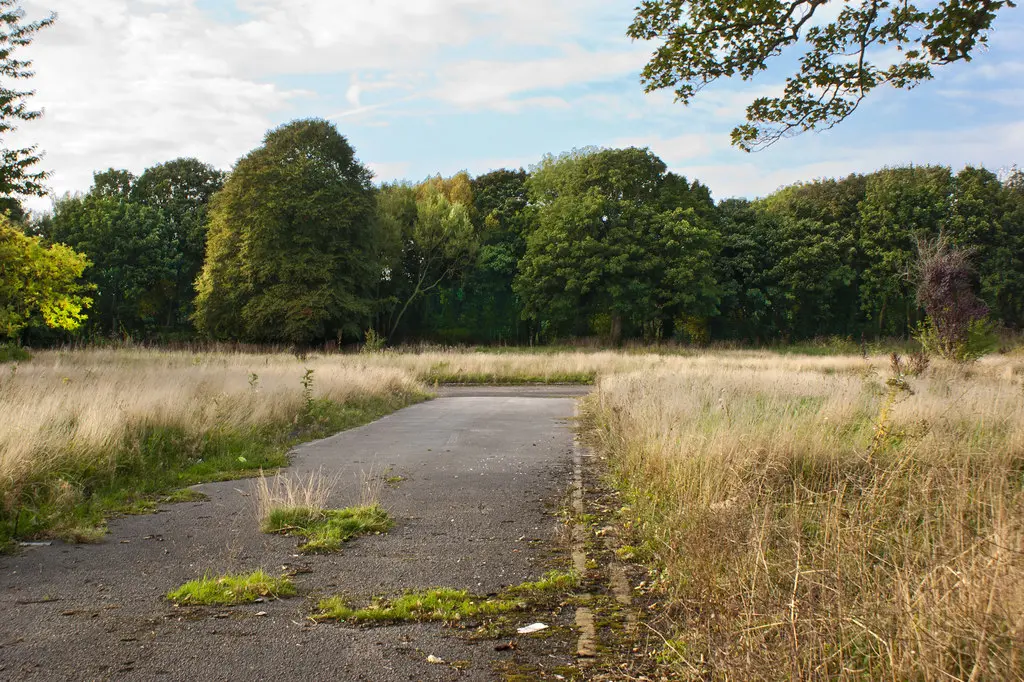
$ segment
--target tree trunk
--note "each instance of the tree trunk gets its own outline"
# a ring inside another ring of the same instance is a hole
[[[623,322],[621,313],[617,312],[613,312],[611,316],[611,324],[610,335],[612,344],[617,347],[622,345],[622,332]]]

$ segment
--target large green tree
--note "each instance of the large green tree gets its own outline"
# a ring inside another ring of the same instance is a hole
[[[980,280],[980,292],[993,314],[1010,327],[1019,327],[1024,321],[1024,216],[1022,200],[1024,195],[1017,176],[1012,173],[1003,184],[996,174],[983,168],[965,167],[954,177],[949,218],[945,223],[944,232],[954,245],[969,250]]]
[[[1014,169],[1004,181],[1003,203],[998,234],[1003,242],[996,245],[989,256],[991,260],[983,264],[982,292],[995,316],[1004,323],[1019,330],[1024,328],[1024,173]]]
[[[164,323],[166,327],[182,329],[188,326],[190,317],[194,311],[195,281],[201,270],[205,254],[209,200],[223,187],[225,174],[194,158],[179,158],[147,169],[130,187],[130,198],[134,202],[160,210],[167,222],[167,234],[175,251],[173,304],[166,309]]]
[[[55,202],[54,213],[35,224],[35,230],[51,240],[64,242],[89,255],[92,264],[85,275],[98,287],[97,306],[88,326],[92,332],[150,337],[189,334],[195,278],[201,268],[205,249],[207,206],[211,197],[222,184],[222,173],[194,159],[180,159],[151,167],[138,177],[128,170],[111,168],[94,174],[94,182],[87,195],[65,197]]]
[[[371,172],[356,159],[354,149],[329,121],[317,119],[296,120],[269,132],[261,145],[238,162],[221,191],[215,195],[210,212],[205,264],[196,284],[198,294],[194,318],[201,331],[214,338],[301,344],[359,334],[373,313],[373,296],[381,275],[378,225],[374,215],[374,192]]]
[[[712,337],[748,340],[758,342],[775,337],[779,333],[774,314],[775,307],[773,283],[765,276],[773,267],[772,247],[778,222],[758,205],[744,199],[727,199],[717,206],[717,222],[720,239],[720,251],[715,261],[715,279],[719,284],[721,293],[720,314],[711,321]]]
[[[85,309],[92,303],[88,295],[89,287],[79,279],[89,263],[86,257],[61,244],[45,246],[41,238],[28,236],[12,225],[6,216],[0,215],[0,338],[18,339],[24,328],[35,325],[69,331],[77,329],[85,319]]]
[[[528,332],[521,316],[522,306],[512,287],[518,264],[525,252],[525,237],[529,223],[528,201],[526,187],[527,173],[523,170],[500,169],[475,178],[472,182],[474,224],[480,245],[474,262],[455,278],[442,285],[427,301],[424,319],[424,333],[446,342],[514,343],[528,339]]]
[[[645,334],[657,336],[671,320],[702,319],[715,313],[720,294],[711,269],[718,246],[715,232],[693,207],[675,208],[682,182],[666,171],[665,164],[648,150],[632,148],[616,150],[581,149],[558,157],[547,157],[534,171],[527,185],[537,214],[515,285],[517,293],[522,297],[525,315],[556,333],[571,333],[590,323],[591,328],[618,343],[628,324]]]
[[[632,38],[657,42],[657,48],[641,76],[647,91],[672,88],[678,101],[689,103],[702,88],[721,78],[737,76],[748,81],[784,57],[788,47],[802,53],[796,73],[788,77],[781,95],[757,98],[747,107],[747,123],[737,126],[732,133],[733,143],[746,151],[767,145],[785,136],[813,129],[830,128],[850,115],[874,88],[885,85],[908,89],[932,77],[934,68],[971,58],[985,45],[987,34],[999,12],[1015,4],[1010,0],[946,0],[921,6],[906,2],[859,0],[843,2],[823,0],[642,0],[628,33]],[[821,17],[835,6],[839,10],[826,19]]]
[[[948,221],[953,184],[949,167],[936,166],[911,166],[881,170],[867,177],[864,198],[859,207],[860,234],[865,263],[860,290],[861,308],[868,320],[868,330],[879,335],[907,336],[923,317],[916,301],[916,290],[909,274],[917,256],[917,247],[920,240],[936,240]]]
[[[93,172],[93,183],[89,191],[90,196],[97,197],[110,198],[127,201],[131,199],[132,194],[135,184],[138,179],[131,171],[124,169],[109,168],[103,171]]]
[[[1004,181],[985,169],[967,167],[954,176],[946,166],[888,168],[870,175],[821,180],[788,186],[757,202],[726,201],[717,208],[723,249],[716,263],[717,277],[723,287],[722,316],[713,322],[716,336],[748,340],[799,339],[817,336],[907,336],[924,317],[913,273],[920,242],[934,242],[941,235],[953,246],[970,253],[977,264],[979,290],[996,320],[1016,328],[1024,318],[1024,187],[1014,172]]]
[[[21,59],[16,56],[20,49],[29,45],[38,31],[51,25],[57,18],[54,14],[36,21],[28,22],[18,0],[0,0],[0,211],[7,210],[17,217],[22,215],[18,195],[44,196],[47,192],[44,182],[48,175],[45,171],[33,170],[40,160],[40,155],[37,147],[8,147],[5,136],[17,129],[18,122],[34,120],[43,113],[29,107],[28,100],[35,91],[18,88],[15,82],[30,79],[34,74],[31,60]]]
[[[831,221],[807,203],[815,193],[808,197],[807,186],[794,186],[757,202],[731,200],[719,205],[719,226],[722,242],[721,256],[716,262],[718,277],[723,291],[722,316],[714,321],[714,332],[725,337],[758,342],[781,338],[795,340],[824,335],[846,335],[850,333],[849,318],[857,314],[858,299],[855,284],[855,238],[837,221]]]
[[[774,217],[776,232],[767,247],[775,256],[768,274],[781,289],[775,299],[780,331],[791,338],[805,338],[817,335],[858,335],[864,326],[858,293],[862,274],[865,267],[860,238],[859,205],[865,196],[865,176],[852,175],[842,179],[825,179],[791,185],[765,198],[758,206]]]
[[[67,196],[55,202],[53,215],[40,226],[40,232],[51,242],[65,244],[87,255],[92,262],[85,272],[86,279],[95,286],[95,302],[87,329],[92,333],[113,336],[147,337],[159,331],[167,309],[173,306],[175,265],[177,257],[169,236],[169,225],[159,209],[134,203],[101,189],[82,196]]]
[[[809,338],[820,335],[845,335],[850,331],[845,324],[856,302],[855,273],[852,263],[856,245],[852,237],[842,231],[836,223],[828,224],[809,219],[798,219],[776,215],[775,229],[769,252],[774,255],[772,265],[763,275],[771,285],[776,327],[786,339]]]
[[[407,315],[414,306],[425,301],[426,297],[459,280],[472,265],[479,247],[479,238],[473,223],[473,202],[471,182],[464,172],[447,179],[437,176],[415,186],[400,183],[383,186],[378,199],[378,222],[391,247],[385,269],[386,335],[392,338],[401,330]],[[422,324],[422,315],[417,320]]]

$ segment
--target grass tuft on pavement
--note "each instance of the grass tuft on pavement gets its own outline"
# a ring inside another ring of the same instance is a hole
[[[261,569],[249,574],[229,575],[214,578],[206,577],[188,582],[177,589],[167,594],[167,599],[179,606],[194,605],[228,606],[254,602],[259,598],[269,598],[273,599],[290,597],[296,594],[295,585],[286,577],[272,577]]]
[[[533,599],[570,592],[579,586],[580,580],[578,574],[573,571],[567,571],[551,570],[535,582],[526,582],[516,586],[509,587],[503,594],[511,596],[520,596]]]
[[[358,609],[352,608],[340,597],[332,597],[321,601],[318,606],[318,612],[313,615],[314,620],[334,620],[352,623],[372,623],[414,621],[418,622],[427,621],[457,622],[463,619],[484,616],[496,615],[525,608],[525,602],[505,598],[483,599],[469,595],[466,591],[442,588],[410,592],[393,599],[376,599],[367,607]]]
[[[263,524],[263,532],[302,537],[306,540],[298,549],[305,553],[327,553],[339,550],[343,543],[359,535],[385,533],[394,525],[386,510],[375,504],[341,509],[289,508],[278,508],[270,510]]]
[[[467,591],[444,588],[408,592],[393,599],[377,597],[366,608],[353,608],[341,597],[333,597],[321,600],[313,619],[318,621],[333,620],[356,624],[361,623],[412,622],[436,621],[452,623],[471,618],[493,616],[524,610],[555,597],[567,594],[579,586],[579,578],[575,573],[553,570],[538,580],[510,587],[495,597],[487,598],[470,595]]]

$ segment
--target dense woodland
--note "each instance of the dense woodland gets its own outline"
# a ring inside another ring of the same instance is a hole
[[[344,137],[326,120],[301,120],[277,128],[227,175],[196,159],[177,159],[148,169],[138,177],[123,169],[98,172],[88,193],[59,197],[48,215],[13,218],[0,231],[0,249],[12,241],[16,224],[41,253],[54,254],[83,270],[65,245],[88,259],[83,286],[62,294],[83,320],[50,325],[42,305],[26,311],[4,331],[28,343],[54,343],[72,338],[170,341],[199,338],[299,345],[370,340],[497,344],[547,343],[591,336],[614,344],[626,339],[767,343],[833,335],[858,339],[911,335],[922,320],[912,268],[922,241],[944,237],[969,251],[976,274],[974,285],[993,321],[1015,330],[1024,326],[1024,176],[1015,170],[1000,177],[987,169],[914,166],[795,184],[756,201],[729,198],[716,204],[705,185],[667,171],[665,163],[647,149],[583,149],[544,158],[529,170],[513,169],[377,186]]]

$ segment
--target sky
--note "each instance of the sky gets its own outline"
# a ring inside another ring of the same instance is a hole
[[[637,0],[95,0],[24,0],[29,19],[56,12],[59,19],[18,56],[34,59],[33,106],[45,109],[43,118],[22,124],[4,145],[39,144],[53,195],[88,190],[94,171],[114,167],[141,173],[147,166],[188,155],[225,170],[260,143],[267,130],[296,118],[321,117],[333,121],[381,182],[466,171],[476,175],[501,167],[529,167],[545,155],[590,145],[606,147],[647,146],[675,171],[710,186],[715,198],[763,196],[788,183],[906,164],[983,165],[996,171],[1024,161],[1024,12],[1009,8],[998,17],[988,48],[971,62],[941,69],[936,78],[911,91],[877,89],[852,117],[831,131],[801,135],[750,155],[730,146],[729,133],[754,97],[775,91],[788,73],[773,69],[752,82],[726,80],[701,93],[689,107],[674,102],[670,92],[645,94],[638,76],[654,46],[625,36]],[[50,198],[26,202],[33,210],[47,210]]]

